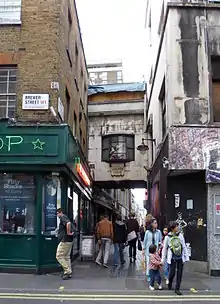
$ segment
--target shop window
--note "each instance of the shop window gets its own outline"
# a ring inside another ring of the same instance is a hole
[[[134,161],[135,156],[134,149],[134,136],[132,135],[107,135],[109,136],[104,136],[102,139],[102,161],[111,162],[127,162]]]
[[[16,74],[17,72],[16,67],[4,66],[0,66],[0,118],[15,118],[16,100]]]
[[[59,223],[59,221],[57,217],[57,209],[61,207],[61,184],[58,176],[47,176],[44,178],[43,189],[43,195],[42,200],[43,204],[42,221],[42,230],[44,234],[55,235],[57,227],[58,227]]]
[[[35,180],[33,176],[22,174],[0,174],[0,208],[1,212],[0,217],[0,232],[3,233],[31,234],[35,233],[35,200],[36,189]]]

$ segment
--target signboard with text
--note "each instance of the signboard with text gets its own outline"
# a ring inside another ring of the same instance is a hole
[[[21,24],[21,0],[0,0],[0,24]]]
[[[27,110],[47,110],[49,107],[49,94],[23,94],[22,107],[22,109]]]

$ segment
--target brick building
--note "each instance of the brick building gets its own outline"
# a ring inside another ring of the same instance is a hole
[[[6,269],[10,268],[14,269],[41,272],[47,269],[52,269],[56,264],[54,251],[58,243],[53,233],[57,227],[56,208],[61,206],[75,222],[78,228],[82,218],[87,218],[89,213],[91,193],[91,182],[87,162],[87,91],[88,77],[85,58],[76,7],[74,0],[43,1],[39,0],[16,0],[7,2],[0,0],[0,140],[0,239],[1,248],[0,259],[1,268]],[[80,239],[76,237],[73,250],[74,255],[78,253]],[[88,230],[86,220],[81,228]]]

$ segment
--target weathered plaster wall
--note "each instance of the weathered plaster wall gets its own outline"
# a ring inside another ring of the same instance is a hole
[[[208,251],[209,271],[210,275],[215,275],[216,271],[218,276],[219,275],[220,269],[220,235],[216,235],[215,232],[214,228],[215,222],[214,220],[215,216],[215,211],[214,198],[215,194],[220,195],[220,185],[208,185],[208,192],[207,213],[207,224],[208,222],[207,231],[207,239],[208,243],[207,245]]]
[[[167,27],[167,38],[169,42],[167,45],[167,72],[168,76],[167,95],[167,100],[169,120],[169,126],[173,124],[207,124],[210,116],[208,103],[209,101],[209,85],[208,62],[208,57],[206,45],[206,18],[204,9],[194,8],[188,8],[170,9]]]
[[[130,114],[128,115],[120,115],[98,116],[90,117],[89,122],[89,163],[95,165],[95,170],[94,175],[95,181],[113,181],[134,180],[138,181],[142,180],[146,181],[146,171],[144,167],[147,163],[147,153],[144,155],[137,151],[136,147],[141,143],[141,139],[147,135],[143,133],[144,123],[144,118],[143,114]],[[124,176],[118,177],[112,177],[110,168],[109,164],[101,161],[101,152],[102,136],[110,134],[135,134],[135,161],[126,164]]]

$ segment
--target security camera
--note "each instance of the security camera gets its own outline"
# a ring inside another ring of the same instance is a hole
[[[162,160],[163,168],[168,168],[169,164],[169,160],[165,157],[164,156]]]

